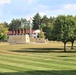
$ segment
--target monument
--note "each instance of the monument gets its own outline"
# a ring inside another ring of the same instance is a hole
[[[13,30],[9,32],[11,32],[11,36],[9,33],[8,42],[10,44],[20,44],[29,43],[30,41],[29,35],[27,33],[26,35],[26,30],[25,30],[19,29],[21,30]]]

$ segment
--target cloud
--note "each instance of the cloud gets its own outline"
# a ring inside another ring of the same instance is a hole
[[[76,4],[62,4],[64,5],[60,5],[59,8],[53,9],[49,9],[49,7],[45,8],[47,7],[43,8],[46,9],[39,13],[42,15],[47,15],[48,17],[52,16],[56,16],[55,17],[59,15],[74,15],[75,17],[76,13],[75,14],[76,10]]]
[[[41,17],[45,15],[49,16],[48,17],[52,16],[63,15],[67,15],[72,14],[70,15],[75,14],[76,14],[75,11],[76,13],[76,4],[71,4],[73,3],[69,4],[64,4],[66,3],[60,4],[55,3],[57,4],[50,4],[53,2],[49,3],[51,2],[47,3],[46,4],[47,0],[0,0],[0,19],[2,19],[2,21],[9,21],[13,18],[21,18],[21,17],[25,18],[29,20],[31,16],[32,17],[38,12],[41,16]],[[52,0],[48,0],[50,1]],[[4,7],[1,7],[2,6]]]
[[[7,4],[5,3],[10,4],[11,2],[11,0],[0,0],[0,5]]]
[[[76,4],[66,4],[62,7],[64,7],[64,9],[69,10],[76,10]]]
[[[35,0],[28,0],[28,3],[31,3]]]
[[[59,8],[53,9],[48,8],[50,7],[44,6],[41,7],[42,11],[39,11],[39,12],[41,16],[46,15],[49,17],[52,16],[57,17],[55,16],[62,15],[76,15],[75,11],[76,13],[76,4],[62,4],[64,5],[60,5]]]
[[[4,15],[3,12],[3,8],[5,4],[10,4],[11,2],[11,0],[0,0],[0,22],[2,22],[3,16]]]

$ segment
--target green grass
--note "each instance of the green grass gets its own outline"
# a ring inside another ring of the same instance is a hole
[[[74,50],[70,50],[70,43],[67,44],[67,50],[66,54],[64,51],[63,53],[63,43],[59,42],[60,43],[56,42],[50,42],[52,43],[44,44],[23,44],[7,45],[0,45],[0,75],[76,75],[76,50],[75,52],[76,46],[75,47],[76,43],[74,45]]]

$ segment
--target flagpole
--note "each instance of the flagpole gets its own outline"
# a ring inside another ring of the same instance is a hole
[[[32,37],[32,28],[31,24],[32,22],[32,18],[30,16],[30,37]]]
[[[21,21],[21,25],[23,29],[22,35],[23,33],[24,35],[24,25],[22,21],[22,18]]]
[[[30,23],[30,38],[31,36],[31,30],[32,32],[31,24],[31,20]]]

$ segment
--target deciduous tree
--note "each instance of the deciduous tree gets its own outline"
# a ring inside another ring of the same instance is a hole
[[[73,41],[75,40],[73,39],[74,37],[73,36],[74,36],[74,30],[75,30],[75,23],[71,16],[65,16],[65,15],[61,15],[57,17],[54,24],[54,30],[53,30],[54,35],[53,35],[55,37],[55,40],[62,41],[64,43],[64,50],[66,52],[66,44],[70,40],[71,42],[74,43],[72,42],[72,39]],[[72,37],[73,37],[73,38]]]
[[[3,41],[7,39],[7,35],[8,29],[5,25],[1,23],[0,26],[0,41]]]

